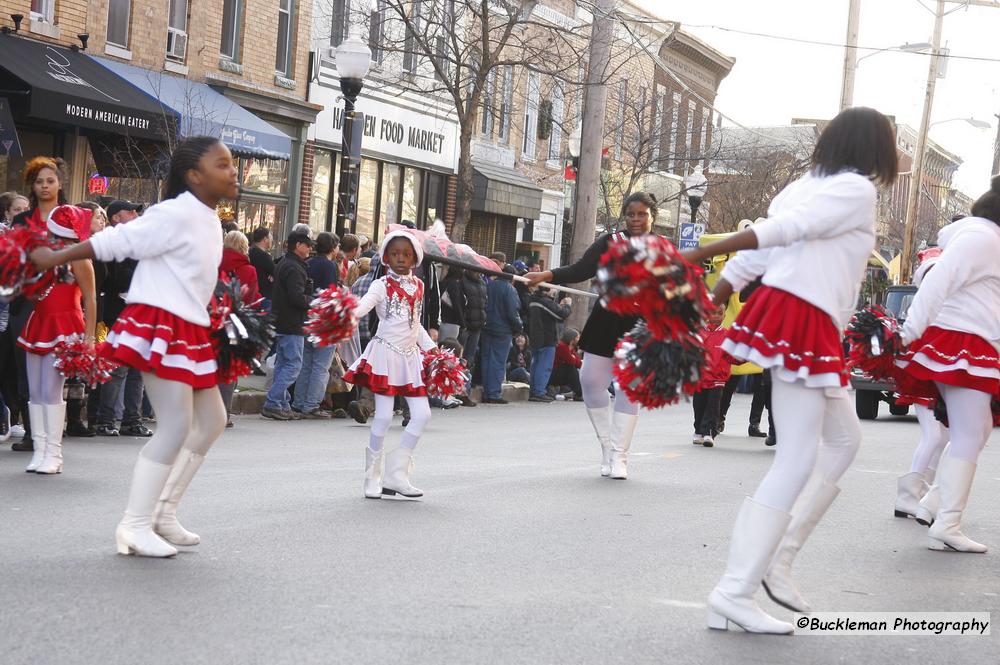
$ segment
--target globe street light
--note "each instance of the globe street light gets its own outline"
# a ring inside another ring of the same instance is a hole
[[[352,35],[336,48],[336,65],[345,102],[342,124],[342,146],[336,227],[337,234],[342,236],[355,230],[356,224],[361,158],[361,144],[364,127],[364,114],[355,110],[355,104],[363,86],[363,80],[369,70],[371,59],[371,52],[367,44],[356,35]]]

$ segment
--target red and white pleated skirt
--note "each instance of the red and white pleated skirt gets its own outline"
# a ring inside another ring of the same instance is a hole
[[[209,388],[217,385],[216,373],[217,365],[214,352],[210,341],[208,328],[191,323],[157,307],[141,304],[131,304],[124,309],[99,350],[102,356],[124,365],[153,374],[162,379],[186,383],[197,389]]]
[[[422,376],[423,358],[418,346],[402,349],[376,335],[369,343],[366,349],[345,374],[343,381],[362,387],[368,387],[374,394],[410,397],[422,397],[427,395]]]
[[[35,306],[17,340],[17,345],[28,352],[37,355],[46,355],[53,352],[57,346],[71,337],[85,334],[85,325],[81,302],[81,293],[76,284],[58,283]]]
[[[931,326],[898,357],[896,364],[899,369],[897,387],[902,394],[925,400],[935,400],[939,394],[934,382],[985,392],[995,396],[1000,395],[1000,355],[993,345],[978,335]]]
[[[847,386],[847,377],[841,339],[836,326],[828,314],[798,297],[779,289],[763,286],[756,290],[732,325],[722,347],[724,351],[739,359],[749,361],[765,369],[772,369],[773,377],[788,382],[802,381],[806,386],[819,388]]]

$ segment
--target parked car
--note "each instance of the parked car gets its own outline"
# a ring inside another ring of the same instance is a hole
[[[851,375],[851,384],[856,392],[856,412],[859,418],[865,420],[877,419],[881,402],[886,402],[889,406],[889,413],[895,416],[905,415],[910,411],[907,405],[896,406],[895,384],[891,381],[876,381],[870,376],[856,368]],[[885,295],[884,308],[902,324],[904,320],[918,288],[913,285],[890,286]]]

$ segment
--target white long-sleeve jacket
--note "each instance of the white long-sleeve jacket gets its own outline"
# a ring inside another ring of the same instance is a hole
[[[359,318],[365,316],[374,308],[379,318],[379,323],[375,337],[381,338],[397,351],[404,355],[411,353],[418,347],[425,351],[437,346],[421,324],[422,298],[422,283],[416,277],[387,275],[373,281],[368,291],[360,300],[355,312]],[[410,295],[415,300],[412,304],[402,295],[390,295],[386,282],[392,278],[404,289],[414,289]]]
[[[819,176],[809,173],[785,188],[770,204],[767,220],[753,225],[752,230],[758,239],[758,249],[742,251],[727,262],[721,276],[739,290],[761,275],[763,284],[792,294],[829,314],[839,331],[843,329],[853,313],[869,256],[875,244],[874,224],[875,220],[876,188],[868,178],[851,171],[846,171],[830,176]]]
[[[975,334],[987,340],[1000,350],[1000,226],[984,218],[966,217],[945,227],[939,234],[938,241],[943,250],[933,269],[926,273],[908,312],[902,333],[904,342],[909,343],[920,337],[929,326]]]
[[[222,236],[220,222],[215,210],[205,205],[189,192],[152,206],[140,217],[130,222],[107,228],[90,238],[97,259],[104,261],[119,261],[130,258],[139,260],[125,301],[129,304],[145,304],[160,308],[196,325],[209,326],[210,320],[207,308],[217,282],[222,253]]]

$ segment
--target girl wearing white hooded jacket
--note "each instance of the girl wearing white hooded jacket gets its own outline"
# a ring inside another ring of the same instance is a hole
[[[1000,179],[1000,175],[993,179],[990,190],[974,203],[971,216],[950,224],[938,236],[943,252],[934,269],[927,273],[908,313],[902,332],[903,341],[910,346],[897,362],[915,387],[912,392],[944,401],[950,428],[950,443],[937,468],[936,514],[928,532],[928,546],[931,550],[984,553],[988,548],[961,533],[961,522],[976,471],[978,457],[990,434],[993,423],[991,404],[1000,394],[1000,242]]]
[[[713,295],[718,304],[759,276],[763,280],[734,323],[722,348],[737,358],[749,360],[771,372],[775,424],[782,438],[771,468],[752,497],[745,497],[734,526],[726,572],[708,598],[708,627],[725,630],[731,621],[748,632],[792,634],[793,625],[769,616],[757,606],[753,598],[762,581],[769,596],[784,607],[802,613],[810,610],[789,576],[793,559],[840,491],[836,484],[852,462],[860,444],[860,425],[847,392],[841,333],[853,312],[869,256],[874,246],[876,184],[891,185],[898,172],[894,133],[887,118],[873,109],[853,108],[841,112],[822,132],[813,154],[811,171],[781,192],[769,206],[768,219],[723,240],[683,253],[696,264],[715,255],[740,252],[728,261]]]

